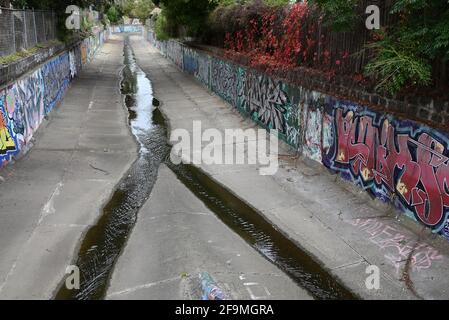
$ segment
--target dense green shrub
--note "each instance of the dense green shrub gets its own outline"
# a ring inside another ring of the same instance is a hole
[[[346,31],[351,30],[354,25],[354,22],[359,19],[356,12],[357,4],[361,1],[357,0],[310,0],[311,5],[315,4],[320,9],[320,13],[323,17],[323,22],[325,26],[331,26],[334,31]]]
[[[163,12],[167,20],[167,24],[170,26],[169,31],[170,36],[174,37],[179,36],[179,30],[185,30],[187,35],[192,36],[199,36],[207,27],[206,23],[209,13],[214,9],[217,4],[215,1],[209,0],[161,0],[160,2],[162,6]]]
[[[118,10],[115,6],[111,6],[108,10],[106,14],[109,20],[112,24],[117,24],[120,18],[120,14]]]
[[[155,24],[155,30],[156,36],[158,40],[167,40],[170,38],[168,30],[169,28],[167,21],[167,20],[164,13],[161,13],[161,14],[157,16]]]
[[[449,55],[449,4],[447,0],[397,0],[392,3],[392,9],[387,14],[388,25],[384,25],[380,37],[375,35],[376,41],[366,44],[366,48],[372,51],[371,59],[365,68],[365,74],[377,81],[376,89],[396,93],[404,88],[431,85],[437,86],[447,82],[447,74]],[[310,0],[310,2],[316,4],[320,10],[324,25],[330,25],[334,31],[349,31],[358,21],[359,17],[363,17],[363,8],[359,8],[358,5],[365,2],[354,0]],[[436,74],[444,75],[436,77]]]
[[[411,42],[405,43],[403,42],[399,43],[395,42],[387,36],[385,38],[366,46],[375,52],[375,58],[368,63],[365,68],[366,74],[377,80],[376,90],[387,92],[391,94],[395,94],[407,85],[418,86],[425,86],[431,83],[431,66],[426,60],[416,55],[414,48],[415,43]]]

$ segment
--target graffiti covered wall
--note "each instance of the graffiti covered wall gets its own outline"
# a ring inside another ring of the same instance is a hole
[[[238,65],[225,59],[209,55],[208,59],[203,59],[207,54],[179,43],[175,46],[171,39],[166,56],[179,66],[179,51],[183,52],[184,71],[198,77],[200,67],[208,71],[210,82],[200,81],[242,113],[248,116],[264,128],[277,130],[279,137],[307,157],[321,163],[331,171],[356,184],[379,199],[391,204],[407,216],[449,239],[449,133],[409,120],[402,120],[390,114],[379,113],[364,106],[336,99],[328,95],[292,85]],[[148,40],[157,48],[162,48],[165,43],[156,40],[152,33],[148,32]]]
[[[203,84],[209,87],[210,81],[210,73],[209,66],[210,68],[209,56],[201,53],[191,48],[185,47],[183,49],[183,67],[184,71],[192,75],[197,79]]]
[[[11,129],[14,125],[9,123],[10,121],[7,115],[6,100],[6,96],[4,92],[0,92],[0,153],[1,165],[5,162],[10,161],[11,157],[17,156],[19,150],[17,140],[13,134]]]
[[[42,74],[44,82],[44,92],[45,90],[44,101],[45,113],[48,114],[50,113],[56,104],[61,98],[67,88],[69,84],[72,73],[69,53],[64,53],[45,64],[42,68]]]
[[[384,201],[392,203],[408,216],[438,231],[444,229],[449,209],[449,156],[448,151],[449,135],[411,121],[398,119],[386,114],[379,114],[364,107],[330,99],[330,108],[326,111],[329,117],[333,119],[333,144],[325,151],[323,163],[329,168],[337,172],[341,172],[342,176],[354,182]]]
[[[210,85],[213,92],[214,92],[229,103],[234,106],[236,105],[237,97],[237,82],[238,76],[234,65],[226,61],[212,57],[211,62],[211,72]]]
[[[76,76],[83,66],[103,43],[105,39],[104,31],[99,31],[93,36],[67,51],[56,56],[27,75],[19,79],[0,90],[0,167],[4,166],[17,157],[26,152],[29,148],[32,137],[44,119],[55,107],[62,98],[68,87],[71,80]]]
[[[183,48],[181,44],[177,41],[172,40],[168,40],[166,43],[166,55],[178,68],[183,69]]]
[[[117,26],[112,26],[111,28],[111,32],[114,33],[142,33],[143,29],[143,26],[141,25],[119,25]]]

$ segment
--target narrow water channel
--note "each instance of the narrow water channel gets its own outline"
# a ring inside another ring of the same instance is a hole
[[[102,215],[96,225],[90,228],[82,242],[75,265],[80,268],[80,290],[68,290],[63,281],[55,299],[102,299],[105,295],[110,277],[115,263],[135,223],[139,210],[149,197],[156,180],[159,166],[169,152],[169,147],[166,141],[166,131],[164,127],[153,123],[152,103],[153,97],[151,82],[137,65],[131,48],[127,39],[124,48],[124,59],[125,65],[122,71],[121,90],[128,113],[128,122],[132,132],[138,143],[139,149],[138,158],[132,165],[120,182],[112,196],[103,209]]]
[[[135,223],[139,210],[148,198],[156,181],[159,165],[163,162],[175,173],[179,180],[228,226],[263,256],[276,265],[288,275],[300,286],[306,289],[315,299],[355,299],[354,295],[342,286],[327,272],[289,239],[278,231],[257,212],[199,170],[189,164],[173,165],[168,156],[170,148],[168,144],[166,122],[160,110],[152,107],[153,96],[151,83],[142,70],[138,66],[128,40],[125,40],[125,66],[123,70],[121,88],[125,103],[129,112],[129,125],[139,144],[139,157],[122,180],[108,203],[104,207],[102,216],[96,225],[89,230],[82,243],[76,264],[80,268],[81,282],[81,290],[67,290],[63,282],[55,299],[103,299],[105,294],[114,265]]]

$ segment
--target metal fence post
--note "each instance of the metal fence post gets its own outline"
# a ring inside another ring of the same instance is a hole
[[[42,13],[43,28],[44,26],[43,30],[44,42],[47,42],[46,29],[46,21],[44,12],[42,10],[41,14]]]
[[[27,19],[26,14],[26,10],[24,10],[22,14],[23,21],[24,27],[24,31],[25,35],[24,40],[25,38],[25,48],[29,49],[28,48],[28,32],[26,22]]]
[[[52,12],[52,39],[54,40],[56,37],[56,24],[55,13],[53,9]]]
[[[16,44],[15,33],[15,27],[14,14],[11,12],[12,25],[13,33],[12,32],[13,36],[13,44],[14,52],[17,52]]]
[[[37,46],[38,43],[36,26],[35,13],[34,8],[33,10],[33,22],[34,28],[35,42]]]

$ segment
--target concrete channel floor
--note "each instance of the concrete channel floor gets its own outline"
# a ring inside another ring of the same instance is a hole
[[[118,84],[120,70],[123,64],[123,42],[121,38],[113,38],[96,53],[95,57],[71,84],[62,101],[51,114],[49,120],[44,120],[35,136],[36,143],[23,158],[1,170],[0,174],[4,179],[0,186],[0,299],[50,299],[65,274],[66,267],[74,262],[82,236],[98,219],[102,205],[110,196],[116,184],[136,158],[137,146],[127,126],[127,113],[123,107]]]
[[[408,218],[399,216],[390,208],[371,199],[362,191],[330,174],[320,165],[313,161],[297,157],[287,145],[280,143],[280,168],[274,176],[260,176],[256,165],[211,165],[201,164],[197,166],[216,181],[263,214],[263,216],[310,254],[347,287],[363,299],[448,299],[449,247],[446,240],[431,233]],[[201,85],[192,77],[184,73],[160,54],[158,50],[138,36],[133,36],[131,41],[138,63],[152,81],[154,94],[162,103],[161,110],[168,119],[171,130],[183,128],[192,134],[193,120],[201,120],[202,129],[213,128],[223,131],[228,128],[254,128],[255,124],[244,118],[228,104]],[[371,264],[380,269],[380,287],[376,289],[366,287],[367,269]]]
[[[311,299],[308,293],[296,284],[278,268],[266,260],[235,233],[225,225],[189,190],[181,183],[170,169],[162,164],[159,169],[158,178],[149,199],[139,212],[136,224],[127,242],[126,246],[115,267],[107,294],[107,299],[158,299],[181,300],[200,299],[203,293],[198,275],[206,271],[216,281],[219,288],[231,299]]]

